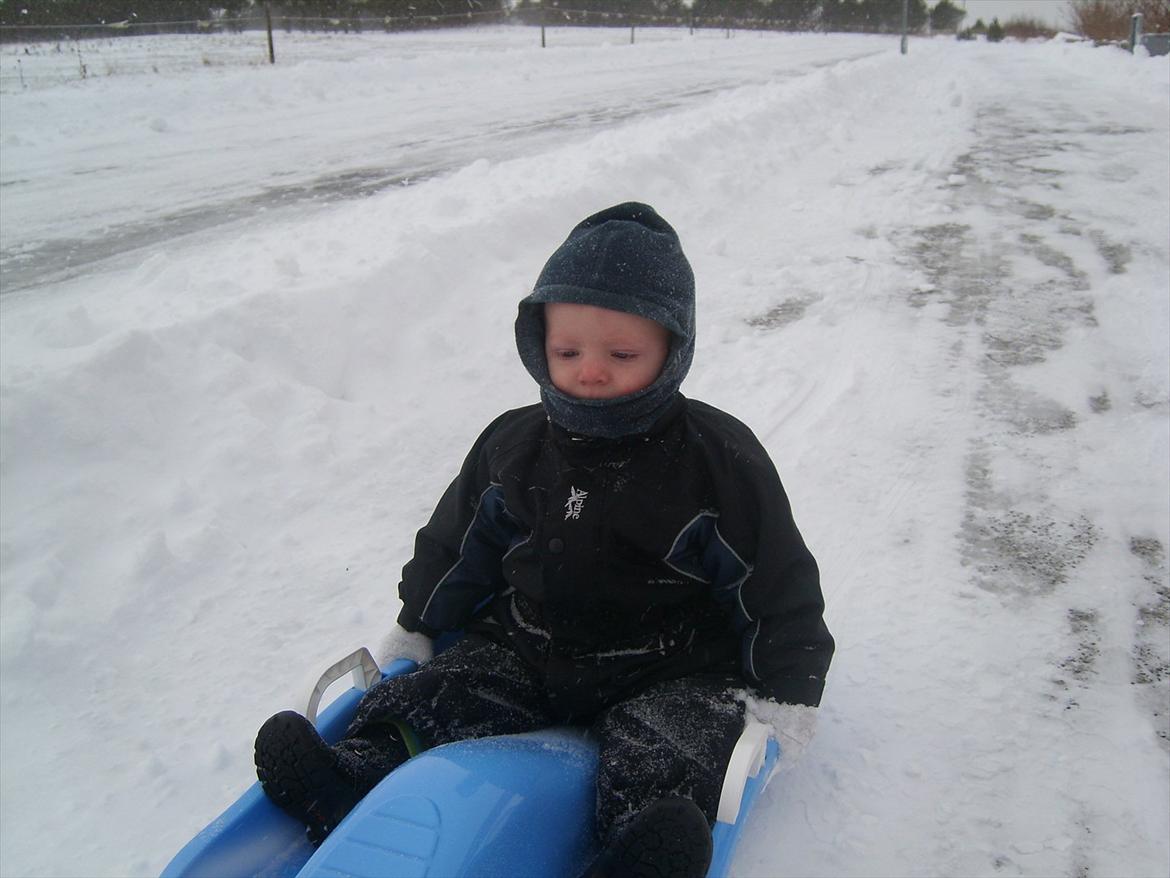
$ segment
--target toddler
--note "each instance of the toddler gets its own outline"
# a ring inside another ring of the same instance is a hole
[[[420,660],[417,671],[386,679],[365,693],[343,741],[329,747],[303,716],[287,711],[268,719],[256,739],[256,765],[264,790],[279,806],[307,824],[310,837],[319,842],[371,788],[419,749],[468,738],[525,732],[564,723],[588,725],[599,744],[596,812],[600,854],[586,874],[704,876],[712,854],[711,836],[725,769],[745,720],[744,687],[785,704],[818,706],[834,645],[825,623],[817,566],[794,524],[787,497],[768,455],[749,429],[733,417],[678,391],[692,361],[695,341],[694,276],[673,228],[648,205],[625,202],[580,222],[547,262],[532,292],[520,304],[514,331],[521,360],[540,387],[541,403],[502,413],[483,431],[416,541],[414,556],[402,572],[399,625],[381,652]],[[444,632],[463,632],[461,639],[433,657],[432,639]]]

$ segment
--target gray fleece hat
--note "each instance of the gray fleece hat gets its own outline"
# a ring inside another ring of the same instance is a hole
[[[605,439],[646,432],[673,401],[693,359],[695,336],[695,286],[692,268],[683,253],[675,230],[648,205],[629,201],[596,213],[577,225],[544,266],[532,293],[521,301],[515,327],[517,345],[522,362],[540,386],[542,401],[551,420],[573,433]],[[638,392],[609,400],[580,399],[566,395],[552,385],[545,356],[543,304],[552,302],[591,305],[647,317],[667,328],[672,334],[671,347],[659,379]]]

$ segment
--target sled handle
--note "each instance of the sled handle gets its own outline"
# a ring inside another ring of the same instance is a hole
[[[354,686],[364,691],[380,680],[382,676],[380,668],[366,647],[361,647],[325,670],[316,684],[310,697],[305,715],[309,722],[316,726],[317,714],[321,698],[330,685],[340,679],[348,672],[352,672]]]
[[[717,821],[733,825],[738,821],[744,790],[749,778],[757,775],[764,763],[770,731],[768,726],[753,720],[748,720],[732,752],[724,778],[717,814]]]

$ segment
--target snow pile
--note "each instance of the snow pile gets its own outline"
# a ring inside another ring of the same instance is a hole
[[[0,874],[152,874],[251,781],[251,735],[272,711],[301,705],[318,671],[359,644],[375,645],[397,612],[396,577],[420,526],[481,427],[500,410],[536,400],[510,339],[515,304],[570,227],[593,210],[632,197],[652,203],[678,228],[699,280],[699,348],[685,391],[741,416],[772,452],[824,577],[830,627],[840,642],[815,740],[761,801],[736,865],[740,875],[1165,873],[1169,864],[1166,735],[1170,431],[1168,64],[1078,45],[915,42],[903,58],[894,39],[814,35],[592,43],[543,51],[501,28],[458,35],[363,36],[352,58],[312,57],[270,70],[202,68],[178,75],[126,75],[0,95],[5,294],[0,301],[1,789]],[[348,199],[360,177],[416,180]]]

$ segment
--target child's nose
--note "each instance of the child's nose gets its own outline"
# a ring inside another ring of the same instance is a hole
[[[601,384],[606,382],[608,378],[608,371],[603,363],[594,358],[588,357],[583,360],[579,374],[579,380],[584,384]]]

